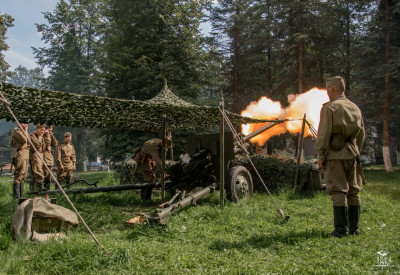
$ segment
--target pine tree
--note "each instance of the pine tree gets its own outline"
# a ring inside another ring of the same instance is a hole
[[[9,74],[7,71],[10,66],[6,61],[5,61],[3,52],[7,51],[9,47],[7,43],[6,42],[6,35],[8,28],[12,27],[13,25],[14,18],[11,16],[7,14],[1,14],[0,12],[0,80],[4,82],[6,78]]]
[[[83,94],[97,94],[101,92],[100,87],[98,58],[101,54],[98,45],[100,38],[99,28],[103,25],[101,10],[104,1],[94,0],[73,0],[67,1],[61,0],[57,5],[53,12],[45,12],[44,16],[48,23],[37,25],[37,29],[42,35],[42,40],[50,46],[39,48],[32,48],[40,66],[48,66],[50,69],[47,84],[51,89],[66,92],[71,92]],[[89,129],[68,129],[61,127],[56,127],[55,134],[62,137],[62,131],[71,131],[78,146],[75,146],[78,159],[78,165],[82,165],[83,161],[87,160],[87,143],[93,134]]]

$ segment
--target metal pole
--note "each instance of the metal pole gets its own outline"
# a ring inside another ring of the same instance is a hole
[[[163,203],[165,200],[165,171],[166,153],[165,147],[166,141],[166,115],[164,112],[163,117],[163,129],[162,136],[163,134],[162,143],[162,176],[161,183],[162,181],[161,192],[161,199]]]
[[[222,97],[220,104],[221,110],[222,110],[220,128],[220,204],[222,208],[224,205],[224,195],[225,177],[225,173],[224,148],[224,101]]]
[[[298,177],[300,164],[302,155],[304,139],[305,125],[306,117],[306,113],[305,113],[303,118],[302,127],[300,138],[299,148],[297,156],[296,171],[295,178],[294,182],[293,187],[296,188]]]

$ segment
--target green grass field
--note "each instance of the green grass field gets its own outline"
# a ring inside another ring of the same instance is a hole
[[[109,256],[99,249],[82,224],[66,232],[68,238],[61,241],[53,240],[43,244],[26,241],[12,241],[10,233],[11,220],[18,203],[11,197],[11,177],[0,177],[0,274],[7,274],[361,274],[400,274],[400,171],[388,174],[381,170],[364,171],[368,183],[364,188],[372,196],[372,201],[367,199],[366,193],[361,193],[363,202],[361,214],[361,235],[337,239],[330,238],[329,233],[333,228],[331,200],[323,191],[310,194],[300,194],[287,190],[274,195],[280,208],[292,217],[283,225],[270,198],[265,194],[256,194],[250,199],[237,203],[226,203],[224,209],[219,206],[218,194],[210,194],[195,207],[184,209],[171,218],[167,226],[140,226],[125,228],[124,222],[140,211],[152,211],[160,200],[156,197],[152,203],[142,203],[136,191],[72,195],[71,199],[99,240],[109,252]],[[90,182],[100,180],[101,185],[118,184],[118,179],[109,172],[79,174]],[[379,251],[388,254],[380,259],[389,262],[387,267],[379,267]],[[63,196],[57,196],[57,204],[70,208]]]

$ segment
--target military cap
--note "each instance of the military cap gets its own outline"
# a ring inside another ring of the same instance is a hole
[[[69,132],[65,132],[64,135],[64,137],[68,137],[73,135]]]
[[[332,86],[340,84],[344,89],[345,85],[344,80],[343,78],[339,76],[334,76],[336,77],[331,77],[326,80],[326,88],[328,88]]]

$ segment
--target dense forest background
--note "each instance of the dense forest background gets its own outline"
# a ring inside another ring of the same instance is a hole
[[[216,1],[166,0],[131,1],[117,0],[60,0],[54,11],[43,14],[48,23],[36,27],[47,47],[34,48],[38,69],[28,69],[20,66],[11,72],[2,52],[8,49],[6,38],[7,29],[12,27],[12,15],[0,13],[0,78],[14,84],[77,93],[131,99],[147,100],[153,97],[161,90],[164,78],[168,79],[168,87],[180,97],[197,104],[217,105],[223,93],[227,109],[239,113],[251,102],[264,96],[287,103],[287,94],[302,93],[313,87],[323,87],[325,78],[339,74],[344,77],[347,85],[346,95],[362,109],[369,136],[377,136],[376,154],[382,154],[387,171],[393,170],[389,153],[389,142],[395,139],[400,140],[400,73],[400,2],[393,0],[335,0],[331,1],[303,0],[222,0]],[[148,138],[159,134],[115,129],[72,129],[79,161],[99,152],[104,159],[119,161]],[[182,133],[174,133],[177,145],[182,141]],[[47,76],[41,71],[44,67],[50,68]],[[57,132],[65,131],[62,127],[56,127]],[[277,141],[277,146],[284,143]]]

